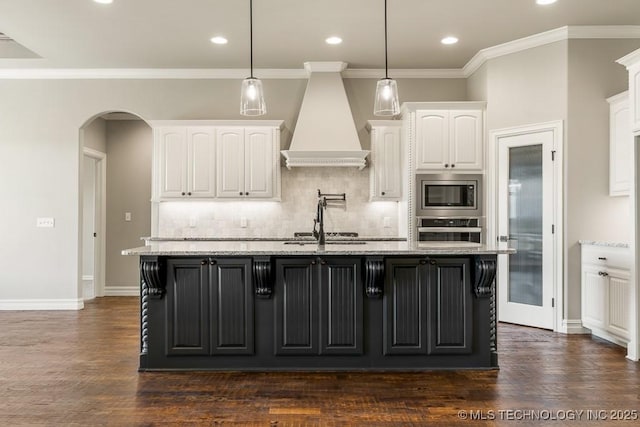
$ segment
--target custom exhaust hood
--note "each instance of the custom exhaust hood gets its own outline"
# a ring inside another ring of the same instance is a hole
[[[369,151],[362,150],[340,72],[345,69],[347,64],[343,62],[306,62],[304,65],[309,77],[306,89],[289,150],[281,150],[282,155],[286,158],[286,168],[308,166],[342,166],[364,168]]]

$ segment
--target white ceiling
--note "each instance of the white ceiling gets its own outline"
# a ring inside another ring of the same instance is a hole
[[[110,5],[102,5],[90,0],[0,0],[0,30],[25,48],[22,56],[19,49],[2,49],[0,41],[0,68],[247,68],[249,60],[249,0],[116,0]],[[389,50],[389,67],[393,69],[442,69],[461,68],[481,49],[567,25],[640,25],[640,0],[560,0],[551,6],[537,6],[534,0],[388,0]],[[256,68],[301,69],[304,61],[345,61],[352,68],[384,68],[383,0],[254,0],[254,64]],[[441,38],[452,33],[461,39],[457,45],[445,46],[440,43]],[[336,46],[325,45],[324,38],[336,34],[344,39],[343,44]],[[228,45],[217,46],[208,41],[214,35],[223,35],[229,39]]]

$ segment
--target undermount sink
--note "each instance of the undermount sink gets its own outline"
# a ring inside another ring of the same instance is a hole
[[[364,241],[328,241],[324,243],[327,245],[333,245],[337,244],[344,245],[360,245],[368,243]],[[285,241],[284,244],[287,245],[318,245],[317,241]]]

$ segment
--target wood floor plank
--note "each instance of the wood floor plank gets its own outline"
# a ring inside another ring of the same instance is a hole
[[[608,415],[608,420],[587,419],[587,412],[583,412],[580,420],[555,419],[556,423],[574,425],[603,423],[633,425],[640,419],[640,365],[625,359],[624,348],[586,336],[556,334],[548,331],[505,324],[499,326],[500,371],[465,370],[393,373],[337,372],[302,373],[180,372],[137,372],[139,329],[138,298],[106,297],[89,303],[80,312],[0,312],[0,426],[62,425],[69,426],[238,425],[278,426],[409,425],[448,425],[469,423],[469,417],[476,416],[476,425],[498,422],[528,421],[536,426],[546,420],[509,419],[520,416],[566,416],[572,411],[592,411],[591,416]],[[637,413],[636,420],[611,421],[613,410],[627,411],[630,417]]]

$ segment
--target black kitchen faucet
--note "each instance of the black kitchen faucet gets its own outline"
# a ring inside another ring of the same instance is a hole
[[[318,200],[316,217],[314,220],[313,237],[317,239],[319,246],[325,246],[326,238],[324,228],[324,209],[326,209],[328,201],[346,201],[346,193],[334,194],[323,193],[318,188],[317,193]]]

